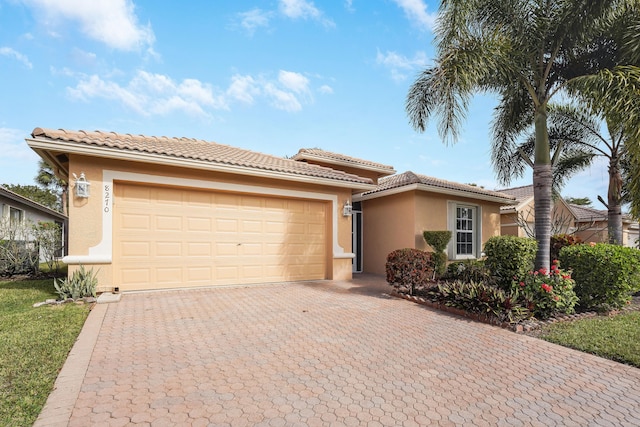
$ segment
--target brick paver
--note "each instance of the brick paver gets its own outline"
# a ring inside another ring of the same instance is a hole
[[[307,426],[470,425],[485,426],[574,425],[640,425],[640,370],[627,366],[440,312],[383,294],[378,278],[364,277],[353,282],[322,282],[125,294],[120,302],[106,306],[103,320],[77,397],[66,419],[58,413],[63,405],[51,397],[36,425],[105,426],[147,425],[158,426],[188,425],[201,426]],[[51,409],[56,418],[47,419]]]

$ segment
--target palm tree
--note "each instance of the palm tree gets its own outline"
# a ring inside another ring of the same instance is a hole
[[[58,196],[63,215],[68,215],[68,185],[66,181],[57,177],[49,164],[42,160],[40,160],[38,173],[35,179],[36,183],[45,189],[53,192]]]
[[[438,129],[445,141],[456,140],[461,122],[464,118],[469,99],[475,92],[493,92],[499,96],[492,131],[498,153],[510,153],[517,144],[518,137],[533,123],[535,132],[533,180],[535,207],[535,232],[539,247],[536,259],[536,268],[549,267],[550,253],[552,191],[552,171],[547,116],[549,102],[558,94],[572,95],[571,86],[578,80],[584,87],[590,84],[588,77],[607,69],[625,76],[629,70],[617,66],[627,64],[623,53],[637,53],[638,47],[628,40],[637,38],[637,33],[632,33],[628,26],[622,29],[622,22],[640,22],[636,0],[444,0],[440,7],[436,32],[437,54],[436,65],[423,71],[411,87],[407,96],[406,107],[411,125],[418,131],[425,131],[430,116],[435,113],[440,117]]]
[[[576,104],[550,106],[548,115],[550,148],[554,154],[552,159],[553,181],[553,191],[558,192],[571,175],[591,165],[594,158],[600,156],[608,160],[609,183],[606,202],[599,197],[608,210],[608,226],[610,243],[622,245],[622,212],[623,194],[622,190],[624,181],[621,171],[621,162],[625,153],[625,142],[627,138],[623,128],[612,120],[592,114],[585,108]],[[523,174],[525,165],[533,165],[531,160],[535,143],[535,136],[532,135],[507,156],[494,155],[494,166],[500,182],[508,186],[512,178],[520,178]],[[603,120],[608,132],[604,134],[600,129]]]

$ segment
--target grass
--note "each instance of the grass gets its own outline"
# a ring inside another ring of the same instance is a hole
[[[611,317],[588,318],[571,322],[563,322],[550,325],[544,328],[540,336],[544,340],[620,362],[640,368],[640,312],[632,312]]]
[[[44,405],[59,372],[84,323],[89,311],[87,305],[66,304],[58,306],[31,307],[34,303],[57,297],[53,285],[53,279],[0,282],[0,425],[23,426],[32,425]]]

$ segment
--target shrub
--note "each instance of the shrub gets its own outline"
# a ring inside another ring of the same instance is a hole
[[[62,239],[62,230],[60,226],[54,222],[39,222],[33,226],[34,233],[39,244],[40,254],[46,264],[50,272],[57,273],[61,264],[58,259],[58,254],[60,253],[63,246]]]
[[[489,285],[482,282],[467,282],[456,281],[443,284],[439,284],[437,288],[433,289],[428,292],[428,297],[433,301],[444,303],[445,305],[464,310],[471,313],[482,314],[492,317],[500,321],[517,322],[530,316],[526,308],[520,304],[517,290],[507,292],[494,286]]]
[[[579,299],[579,307],[584,310],[595,309],[605,310],[624,306],[631,299],[631,294],[640,290],[640,250],[603,243],[597,244],[587,244],[565,247],[560,252],[560,262],[573,271],[572,275],[576,283],[575,291]]]
[[[523,306],[527,308],[536,318],[543,320],[558,314],[572,314],[578,299],[574,290],[574,283],[569,272],[564,271],[560,269],[558,260],[554,260],[550,272],[543,268],[539,270],[529,272],[520,282],[514,282],[514,287],[519,290],[520,296]]]
[[[387,256],[386,269],[386,278],[388,283],[396,288],[407,287],[410,289],[410,293],[413,294],[416,286],[424,285],[432,278],[434,270],[434,265],[431,253],[411,248],[406,248],[393,251]]]
[[[39,256],[38,243],[32,240],[30,235],[31,227],[30,223],[26,222],[14,223],[9,219],[0,220],[0,276],[6,276],[10,277],[16,274],[36,274],[39,265],[38,258]]]
[[[423,237],[427,243],[432,247],[434,251],[433,255],[434,263],[434,268],[437,275],[440,276],[444,274],[446,267],[447,254],[444,251],[451,238],[452,234],[451,231],[446,230],[444,231],[423,231]]]
[[[518,280],[526,276],[527,272],[533,270],[537,247],[537,243],[534,239],[511,236],[493,236],[485,243],[484,250],[486,257],[485,266],[496,282],[497,286],[506,291],[511,289],[513,280]]]
[[[59,296],[63,300],[68,298],[77,299],[91,296],[96,297],[97,279],[93,269],[87,271],[82,264],[79,269],[74,271],[70,278],[61,279],[60,281],[54,278],[54,286]]]
[[[558,260],[560,251],[563,247],[576,245],[577,244],[581,244],[582,240],[578,237],[570,234],[556,234],[551,237],[550,253],[551,259]]]
[[[454,262],[448,264],[445,277],[448,279],[466,282],[470,282],[472,281],[477,282],[489,280],[489,274],[486,268],[483,260],[470,260],[472,259]]]

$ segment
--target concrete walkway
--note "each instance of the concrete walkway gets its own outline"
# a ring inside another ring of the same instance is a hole
[[[524,336],[426,308],[404,300],[389,297],[379,278],[363,276],[353,282],[317,282],[126,294],[119,303],[98,305],[91,314],[35,426],[115,426],[138,425],[167,426],[182,425],[211,426],[420,425],[536,426],[640,425],[640,370]]]

